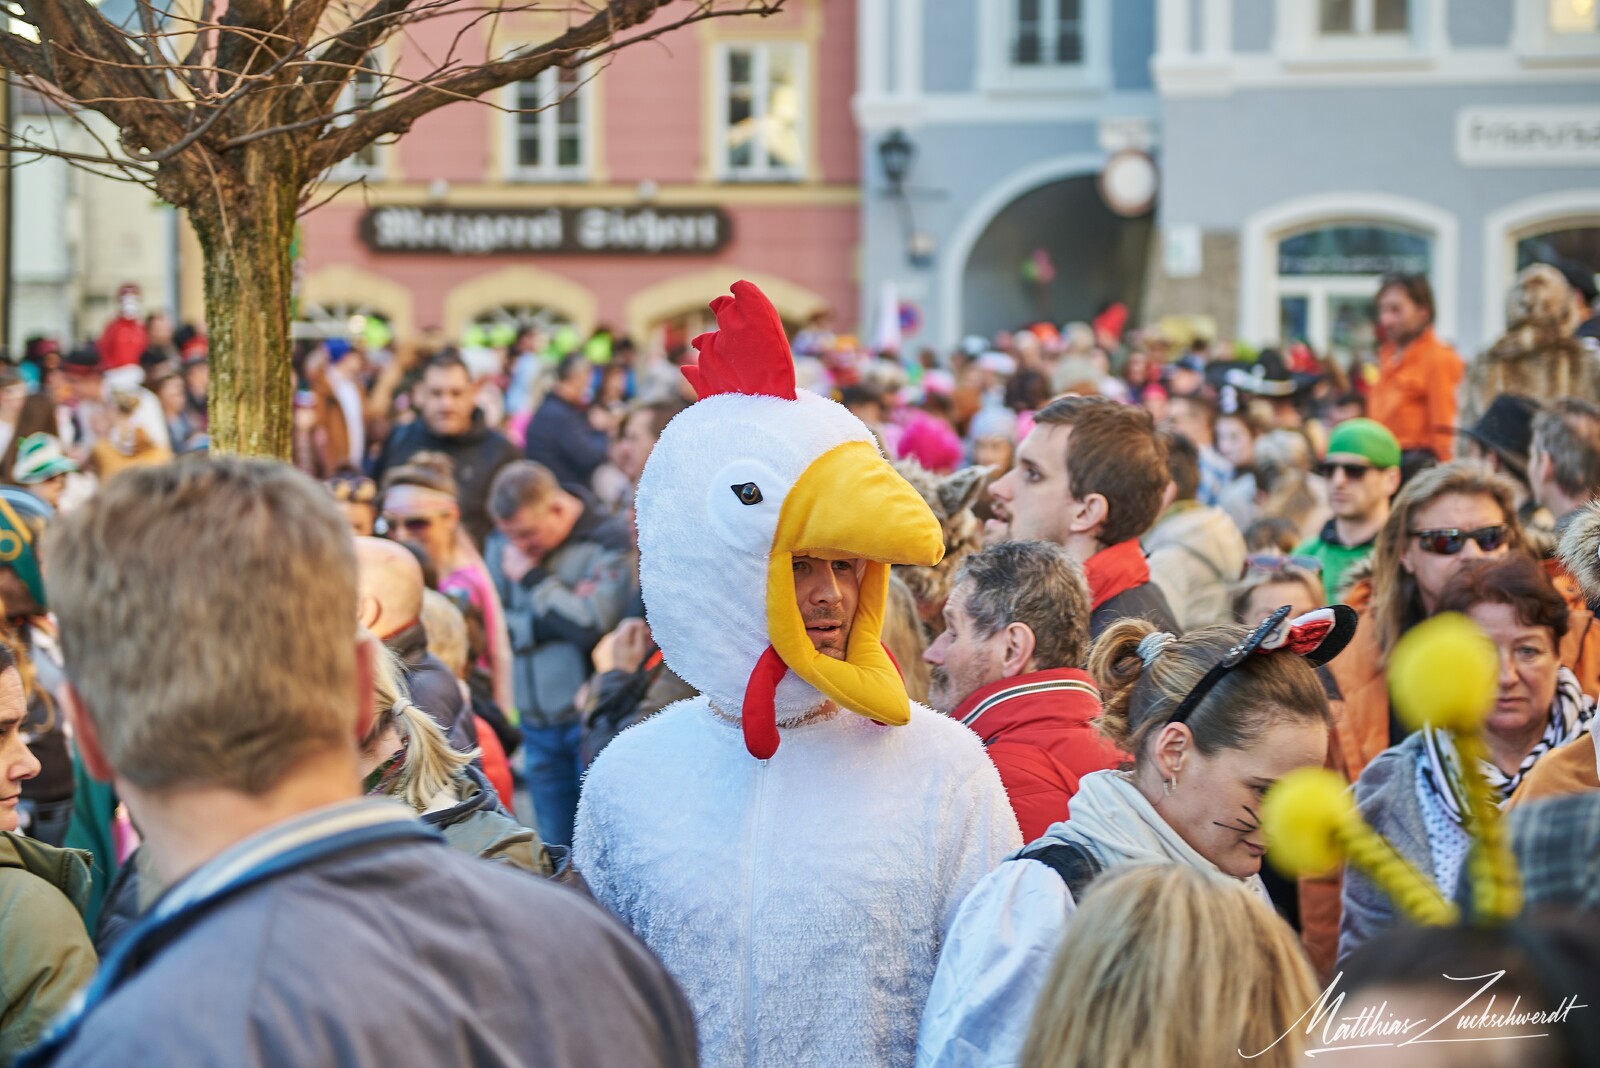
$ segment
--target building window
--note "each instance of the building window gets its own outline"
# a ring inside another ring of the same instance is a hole
[[[1346,367],[1375,352],[1375,299],[1380,278],[1390,273],[1432,273],[1433,239],[1429,234],[1389,224],[1350,222],[1318,225],[1284,235],[1277,244],[1276,291],[1281,342],[1306,341],[1316,352],[1329,354]]]
[[[1393,34],[1405,35],[1410,29],[1410,0],[1319,0],[1319,35],[1326,37],[1364,37]]]
[[[382,88],[383,77],[377,56],[370,53],[362,58],[362,65],[342,90],[335,109],[339,113],[332,123],[335,127],[350,125],[362,112],[382,103],[374,103]],[[375,142],[370,142],[334,166],[331,174],[335,179],[348,181],[363,178],[379,178],[383,176],[385,157],[385,147]]]
[[[805,176],[803,63],[805,54],[800,44],[732,44],[723,48],[719,57],[720,93],[718,122],[720,171],[723,178],[737,180],[797,180]]]
[[[1077,65],[1083,61],[1083,23],[1082,0],[1015,0],[1015,30],[1012,52],[1012,62],[1020,66],[1057,65]]]
[[[570,179],[586,177],[587,171],[584,76],[580,69],[549,68],[530,79],[509,86],[510,176],[522,179]]]
[[[976,7],[979,56],[978,87],[982,90],[1007,94],[1101,91],[1110,88],[1110,0],[981,0]]]
[[[1587,265],[1600,264],[1600,218],[1586,222],[1575,222],[1556,228],[1543,230],[1518,239],[1516,249],[1516,263],[1518,271],[1534,263],[1574,263]]]
[[[1548,0],[1548,15],[1547,24],[1550,33],[1554,35],[1594,34],[1600,30],[1600,4],[1595,0]]]

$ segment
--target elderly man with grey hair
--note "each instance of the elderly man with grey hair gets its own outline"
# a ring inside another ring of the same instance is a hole
[[[963,722],[980,736],[999,773],[1026,841],[1039,837],[1050,825],[1068,818],[1068,803],[1083,775],[1120,766],[1126,759],[1091,723],[1101,710],[1098,692],[1083,666],[1088,654],[1091,598],[1082,570],[1062,546],[1040,540],[1001,543],[964,560],[944,611],[946,629],[923,655],[930,666],[930,702],[936,709]]]
[[[130,469],[49,530],[46,557],[66,664],[63,698],[86,769],[112,783],[141,830],[149,860],[169,889],[121,939],[75,1010],[22,1063],[30,1066],[167,1065],[627,1065],[690,1068],[697,1058],[692,1015],[680,991],[649,951],[603,911],[562,887],[455,851],[406,806],[362,796],[358,742],[373,724],[376,641],[357,635],[357,559],[345,519],[324,489],[284,464],[223,457]]]

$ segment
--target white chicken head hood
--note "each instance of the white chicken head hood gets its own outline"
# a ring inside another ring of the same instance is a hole
[[[636,501],[642,590],[651,631],[672,670],[725,711],[740,710],[747,748],[761,760],[777,751],[779,724],[794,722],[829,698],[844,708],[890,726],[909,719],[909,699],[897,669],[881,642],[890,564],[933,565],[944,555],[940,525],[922,498],[883,458],[868,427],[839,404],[796,389],[793,359],[780,319],[767,298],[751,282],[739,281],[711,304],[720,329],[694,338],[700,362],[683,370],[701,398],[665,427],[641,475]],[[796,601],[791,559],[796,555],[864,560],[857,611],[842,662],[815,651]]]

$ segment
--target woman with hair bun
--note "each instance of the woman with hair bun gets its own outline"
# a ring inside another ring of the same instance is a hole
[[[1267,901],[1259,873],[1266,845],[1259,821],[1261,798],[1276,780],[1294,769],[1322,765],[1327,746],[1328,700],[1314,668],[1338,652],[1354,632],[1355,613],[1341,605],[1286,622],[1286,607],[1252,630],[1236,625],[1213,626],[1175,637],[1140,619],[1125,619],[1109,627],[1093,645],[1088,666],[1101,690],[1103,712],[1097,727],[1134,762],[1121,770],[1095,772],[1083,778],[1067,819],[982,878],[962,905],[947,936],[922,1022],[917,1061],[918,1067],[1015,1064],[1050,966],[1085,889],[1106,871],[1141,863],[1177,863],[1193,869],[1214,882]]]

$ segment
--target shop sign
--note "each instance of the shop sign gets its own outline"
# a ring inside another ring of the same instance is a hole
[[[387,206],[370,210],[362,217],[358,233],[372,252],[477,255],[529,253],[554,254],[621,254],[644,255],[702,254],[719,252],[731,238],[731,221],[722,209],[713,207],[613,207],[471,208]]]
[[[1456,150],[1459,161],[1467,166],[1600,166],[1600,106],[1548,106],[1540,107],[1467,107],[1457,113]]]

